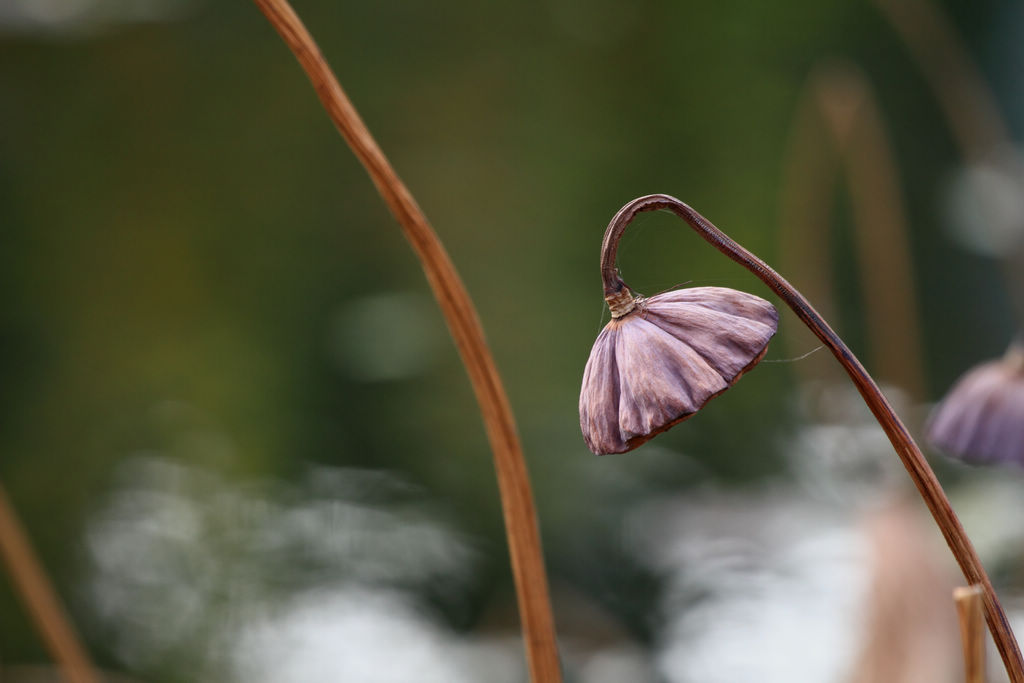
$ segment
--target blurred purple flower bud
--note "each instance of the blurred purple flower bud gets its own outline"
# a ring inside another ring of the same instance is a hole
[[[1002,359],[981,364],[964,374],[935,409],[927,427],[927,437],[936,447],[968,462],[983,463],[1010,462],[1024,466],[1024,348],[1013,344]]]

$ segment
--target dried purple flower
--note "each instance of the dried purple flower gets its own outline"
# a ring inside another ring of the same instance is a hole
[[[770,303],[756,296],[721,287],[699,287],[668,292],[648,298],[634,298],[625,288],[608,299],[614,317],[599,335],[586,366],[580,398],[580,422],[586,443],[593,452],[600,454],[627,452],[692,415],[713,397],[723,392],[763,357],[769,340],[777,330],[778,313]]]
[[[943,534],[968,583],[983,586],[986,621],[1012,682],[1024,683],[1024,659],[992,583],[938,479],[902,421],[855,355],[802,294],[766,263],[726,235],[695,210],[670,195],[656,194],[634,199],[621,208],[606,229],[601,252],[601,269],[605,296],[614,319],[601,334],[588,362],[581,397],[581,425],[588,443],[597,453],[628,450],[689,416],[706,401],[735,382],[736,378],[759,360],[778,322],[774,310],[750,314],[766,304],[755,297],[724,289],[719,303],[706,306],[709,310],[729,315],[743,311],[747,323],[761,323],[759,342],[731,332],[732,322],[708,335],[693,333],[701,328],[675,306],[695,303],[686,297],[700,295],[702,287],[646,299],[635,299],[620,277],[615,262],[617,246],[626,227],[641,212],[668,209],[685,221],[700,237],[764,282],[829,349],[845,370],[884,431]],[[712,344],[713,357],[726,374],[704,370],[692,376],[693,367],[714,368],[690,341],[699,339]],[[743,346],[721,353],[741,339]]]
[[[1011,462],[1024,466],[1024,348],[1013,344],[1002,359],[984,363],[970,370],[960,378],[932,414],[927,430],[929,440],[937,447],[966,461],[980,463]]]

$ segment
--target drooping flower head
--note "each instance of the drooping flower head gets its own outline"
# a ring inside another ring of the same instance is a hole
[[[654,194],[636,198],[622,207],[606,229],[601,252],[601,269],[605,297],[614,318],[597,339],[587,364],[580,400],[581,427],[588,445],[597,453],[626,452],[691,415],[712,397],[723,391],[760,360],[777,326],[777,313],[769,304],[753,296],[719,288],[693,288],[645,299],[634,297],[620,277],[615,262],[617,246],[625,227],[641,212],[668,209],[685,221],[700,237],[764,282],[830,350],[848,375],[890,441],[946,539],[968,582],[982,586],[989,627],[1012,681],[1024,681],[1024,659],[992,583],[934,473],[905,426],[859,360],[804,296],[760,258],[740,245],[687,204],[667,194]]]
[[[596,340],[585,369],[580,399],[580,423],[586,443],[593,452],[601,454],[627,452],[692,415],[711,399],[724,391],[764,356],[768,342],[777,329],[778,314],[773,306],[761,298],[735,290],[718,287],[696,287],[668,292],[648,298],[633,298],[626,288],[608,300],[614,316]]]
[[[1024,467],[1024,348],[1014,343],[1002,359],[984,363],[970,370],[960,378],[932,414],[927,430],[929,440],[940,449],[969,462],[982,463],[1015,463]]]

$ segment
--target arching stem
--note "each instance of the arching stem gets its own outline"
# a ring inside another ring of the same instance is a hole
[[[996,171],[1018,179],[1023,174],[1007,121],[1001,112],[995,95],[953,24],[937,4],[928,0],[875,0],[876,4],[900,35],[923,72],[941,106],[954,137],[968,165],[990,164]],[[998,256],[1018,326],[1024,326],[1024,247],[1024,240],[1018,239]],[[1012,225],[1013,229],[1020,235],[1019,225]]]
[[[664,209],[670,210],[685,221],[704,239],[724,254],[754,274],[779,296],[831,351],[850,377],[889,439],[934,518],[969,584],[979,584],[983,587],[986,620],[1012,683],[1024,683],[1024,663],[1019,647],[989,578],[974,548],[933,471],[906,428],[874,381],[847,346],[798,291],[763,261],[727,236],[687,204],[668,195],[656,194],[635,199],[624,206],[609,223],[602,245],[601,270],[606,298],[618,296],[626,289],[615,264],[618,243],[626,228],[639,213]]]
[[[3,486],[0,484],[0,559],[6,564],[15,588],[20,595],[46,647],[50,651],[64,678],[71,683],[97,683],[101,680],[87,651],[81,642],[56,592],[32,546],[30,541]]]
[[[253,0],[292,51],[310,79],[328,115],[368,173],[419,258],[428,281],[442,311],[473,386],[493,455],[520,615],[530,679],[533,683],[561,683],[561,667],[537,520],[526,464],[510,405],[471,298],[437,234],[367,128],[325,60],[313,38],[287,0]]]

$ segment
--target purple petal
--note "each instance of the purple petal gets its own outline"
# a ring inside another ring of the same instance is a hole
[[[580,422],[585,441],[592,452],[600,454],[622,452],[627,448],[621,437],[618,421],[619,388],[618,371],[615,355],[616,339],[619,324],[610,324],[602,330],[593,347],[585,369],[579,404]]]
[[[631,316],[620,327],[616,343],[616,360],[619,370],[619,425],[623,440],[628,442],[638,437],[648,437],[665,429],[698,410],[713,396],[727,388],[727,383],[698,353],[684,343],[639,316]]]

